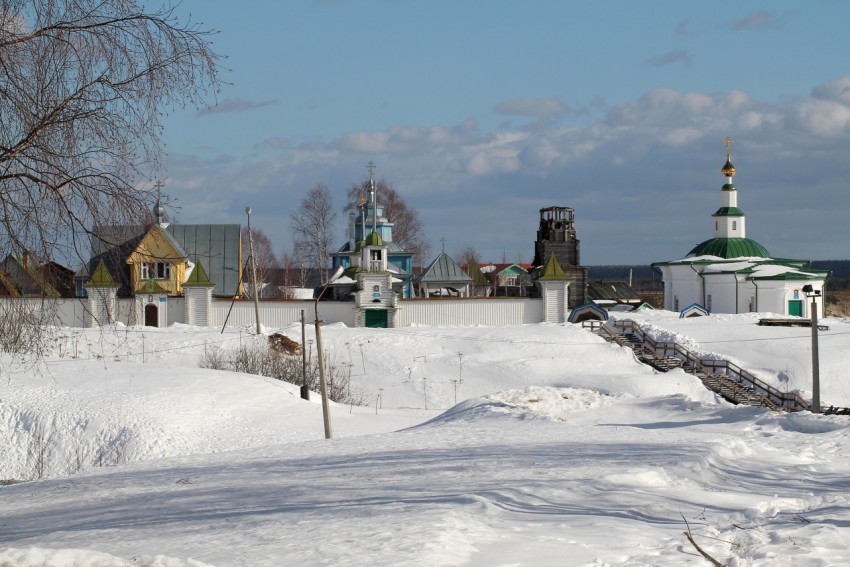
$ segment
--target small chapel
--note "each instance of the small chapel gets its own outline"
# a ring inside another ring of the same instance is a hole
[[[343,270],[342,275],[331,284],[333,299],[354,299],[355,325],[371,327],[394,327],[398,308],[398,299],[412,297],[412,252],[408,252],[392,241],[392,223],[385,217],[383,207],[379,204],[376,186],[373,174],[375,164],[369,163],[370,176],[368,196],[361,196],[358,204],[359,218],[353,211],[349,216],[348,241],[336,252],[331,254],[332,268]]]
[[[733,181],[736,171],[731,158],[732,139],[727,136],[726,141],[726,161],[720,171],[727,181],[721,187],[720,208],[712,215],[713,237],[694,246],[683,259],[651,264],[661,271],[664,285],[664,309],[681,312],[693,306],[699,306],[709,313],[729,313],[768,312],[792,316],[811,317],[811,304],[806,298],[815,295],[821,297],[829,271],[811,268],[810,261],[774,258],[763,245],[747,237],[745,213],[738,207],[738,190]],[[823,300],[816,302],[819,317],[823,316]]]

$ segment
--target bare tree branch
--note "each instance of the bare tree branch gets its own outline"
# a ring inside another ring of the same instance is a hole
[[[301,254],[309,267],[319,270],[323,273],[323,278],[326,282],[329,275],[330,261],[334,224],[336,220],[336,213],[333,208],[330,192],[327,186],[319,184],[310,190],[303,201],[299,210],[291,215],[291,226],[296,244],[296,255]]]
[[[160,168],[162,118],[171,108],[200,105],[204,96],[217,91],[220,56],[210,47],[210,32],[193,23],[179,23],[171,5],[150,12],[135,0],[0,0],[0,212],[0,248],[14,250],[28,250],[45,256],[86,257],[87,240],[79,237],[98,224],[137,222],[150,209],[154,196],[140,181]]]
[[[277,274],[281,266],[275,254],[269,237],[260,229],[252,228],[253,247],[254,251],[256,267],[257,279],[260,285],[265,284],[275,286],[281,283],[273,279]],[[253,298],[254,290],[257,289],[256,283],[252,281],[251,270],[248,270],[249,284],[244,295],[249,298]],[[247,226],[242,228],[242,242],[248,242],[248,231]],[[272,293],[261,292],[260,297],[270,298],[277,295]]]
[[[724,567],[724,565],[720,562],[715,559],[702,549],[695,541],[691,533],[690,527],[687,521],[683,515],[681,515],[686,525],[686,530],[684,534],[688,540],[696,550],[698,552],[708,561],[715,567]]]

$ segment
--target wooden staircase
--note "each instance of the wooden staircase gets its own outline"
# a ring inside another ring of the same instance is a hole
[[[796,394],[780,391],[730,361],[719,359],[702,359],[681,345],[675,342],[660,342],[647,335],[639,325],[631,320],[620,320],[610,323],[593,324],[590,329],[608,341],[631,349],[639,361],[652,367],[661,372],[666,372],[672,369],[679,368],[696,377],[709,389],[733,404],[766,407],[776,411],[798,411],[811,409],[810,403]]]

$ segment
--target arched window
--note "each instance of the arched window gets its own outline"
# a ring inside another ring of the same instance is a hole
[[[733,221],[732,224],[732,230],[735,231],[737,226],[737,221]]]

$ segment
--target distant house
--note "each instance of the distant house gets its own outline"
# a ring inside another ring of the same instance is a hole
[[[60,291],[53,287],[40,268],[30,263],[30,257],[28,253],[22,254],[9,254],[0,264],[0,294],[10,297],[61,297]]]
[[[69,298],[75,297],[74,271],[54,261],[50,261],[41,265],[37,268],[42,280],[58,293],[60,297]]]
[[[610,311],[612,310],[616,311],[629,310],[636,308],[644,303],[639,294],[632,289],[627,282],[621,281],[589,281],[587,285],[587,293],[588,299]]]
[[[92,229],[92,255],[88,262],[75,276],[78,297],[85,297],[87,293],[85,285],[101,261],[118,287],[117,297],[131,297],[141,293],[164,293],[170,296],[180,296],[183,292],[182,287],[197,262],[202,264],[209,279],[215,286],[212,293],[213,297],[233,297],[242,295],[242,272],[241,227],[237,224],[213,225],[176,225],[163,222],[164,211],[159,203],[154,211],[157,215],[157,223],[149,226],[136,225],[126,226],[97,226]]]
[[[518,297],[527,297],[531,295],[533,286],[530,270],[534,267],[530,264],[503,264],[482,264],[480,268],[481,272],[487,276],[493,289],[493,295],[497,296]]]

